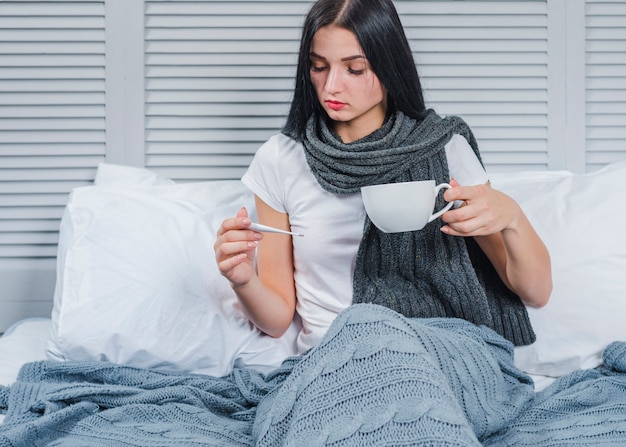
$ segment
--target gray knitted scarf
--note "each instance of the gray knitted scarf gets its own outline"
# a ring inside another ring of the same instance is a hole
[[[356,261],[353,288],[353,303],[373,303],[386,306],[408,317],[455,317],[492,328],[516,345],[525,345],[534,342],[535,336],[525,307],[517,296],[504,285],[492,265],[473,239],[449,236],[440,232],[441,221],[435,220],[419,231],[399,233],[382,233],[366,218]],[[399,112],[387,119],[382,127],[364,138],[347,144],[322,120],[312,118],[308,123],[303,143],[309,167],[323,189],[335,194],[359,193],[361,187],[368,185],[418,180],[433,179],[438,183],[450,181],[445,146],[454,134],[459,134],[466,138],[480,160],[476,139],[468,125],[459,117],[441,117],[429,109],[421,121],[414,120]],[[445,203],[440,195],[435,208],[441,208]]]

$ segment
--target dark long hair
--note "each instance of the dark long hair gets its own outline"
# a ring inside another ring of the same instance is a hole
[[[320,28],[330,25],[336,25],[352,31],[355,35],[373,71],[387,91],[387,114],[399,111],[412,118],[420,120],[423,115],[425,108],[421,84],[409,44],[396,10],[391,0],[318,0],[312,6],[304,22],[300,46],[293,98],[283,133],[299,141],[303,139],[307,120],[314,115],[325,114],[318,100],[310,78],[310,53],[313,37]]]

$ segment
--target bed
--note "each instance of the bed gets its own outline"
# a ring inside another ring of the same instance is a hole
[[[532,345],[513,349],[492,338],[489,331],[454,323],[451,330],[473,333],[491,347],[499,369],[506,372],[504,381],[490,383],[481,372],[478,376],[435,378],[416,346],[434,342],[423,334],[437,333],[449,322],[410,323],[385,310],[359,306],[339,318],[320,348],[298,356],[295,349],[298,320],[281,339],[267,338],[246,321],[229,286],[215,268],[211,241],[221,220],[244,205],[254,214],[253,196],[237,181],[176,183],[147,170],[103,163],[98,168],[94,185],[73,190],[61,224],[52,317],[17,321],[0,339],[0,446],[74,445],[416,445],[406,440],[394,439],[396,426],[416,428],[412,435],[430,445],[626,446],[626,279],[626,234],[621,229],[626,212],[616,194],[626,189],[626,163],[616,163],[587,175],[562,171],[492,174],[492,184],[517,199],[552,252],[554,291],[549,304],[541,309],[528,309],[538,340]],[[395,380],[407,381],[407,388],[428,379],[431,386],[444,380],[461,398],[442,413],[441,394],[391,398],[365,386],[376,380],[364,375],[368,362],[379,362],[391,353],[411,360]],[[442,354],[439,366],[448,374],[447,362],[469,362],[473,346],[460,346],[453,337],[431,347]],[[331,371],[352,371],[339,389],[319,381]],[[347,405],[344,418],[325,420],[320,407]],[[492,405],[494,409],[485,420],[472,419],[472,405]],[[406,334],[407,346],[390,345],[384,331]],[[357,384],[349,398],[337,399]],[[473,433],[467,434],[467,419]]]

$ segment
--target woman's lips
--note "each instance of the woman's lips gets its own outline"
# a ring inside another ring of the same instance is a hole
[[[346,105],[345,103],[337,101],[331,100],[327,100],[326,103],[330,109],[331,108],[333,110],[339,110],[345,107]]]

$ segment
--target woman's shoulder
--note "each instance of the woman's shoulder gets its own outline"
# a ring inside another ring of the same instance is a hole
[[[286,199],[290,191],[309,174],[302,144],[283,134],[275,134],[259,147],[241,180],[257,195],[273,208],[281,212],[286,212]]]
[[[254,163],[259,164],[269,164],[282,171],[286,170],[289,171],[302,164],[304,157],[304,151],[301,143],[286,135],[281,133],[277,133],[266,140],[258,149],[254,157]]]
[[[481,162],[468,142],[462,135],[454,134],[445,147],[450,176],[454,178],[462,185],[468,185],[483,184],[488,181],[488,176]]]
[[[260,147],[257,152],[261,151],[266,152],[274,152],[278,153],[286,151],[291,151],[300,147],[301,147],[301,143],[298,142],[292,138],[282,133],[278,133],[273,135],[264,142]]]
[[[293,171],[303,163],[304,159],[304,151],[301,143],[282,133],[277,133],[268,138],[256,151],[248,170],[253,171],[274,172],[274,175],[283,176]]]
[[[461,148],[464,150],[468,147],[471,151],[471,147],[469,144],[467,140],[464,136],[454,133],[446,145],[447,148]]]

